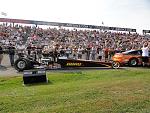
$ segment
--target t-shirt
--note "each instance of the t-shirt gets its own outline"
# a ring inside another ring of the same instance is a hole
[[[78,54],[82,54],[83,50],[82,48],[78,48]]]
[[[18,53],[24,53],[25,46],[23,45],[18,45],[17,47]]]
[[[149,51],[148,47],[143,47],[142,50],[142,56],[144,56],[148,57],[149,56],[148,49]]]
[[[92,49],[88,47],[87,49],[86,47],[86,53],[89,54],[90,54],[91,50]]]
[[[37,47],[37,54],[42,54],[42,48],[41,47]]]
[[[28,52],[28,55],[32,54],[31,53],[31,48],[32,50],[31,46],[29,46],[26,48]]]
[[[10,55],[14,55],[15,53],[15,47],[11,46],[8,48],[9,52]]]

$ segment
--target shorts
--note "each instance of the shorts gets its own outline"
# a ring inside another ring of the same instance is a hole
[[[102,59],[102,56],[98,56],[98,59]]]
[[[108,54],[105,54],[105,59],[109,58],[108,57]]]
[[[144,63],[148,63],[149,61],[149,57],[145,56],[145,58],[143,55],[142,60]]]

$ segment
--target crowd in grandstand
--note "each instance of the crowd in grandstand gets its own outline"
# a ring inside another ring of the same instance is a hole
[[[22,54],[32,55],[30,54],[36,54],[37,59],[40,60],[41,57],[47,54],[51,54],[54,58],[55,60],[55,57],[62,56],[71,57],[75,59],[97,60],[106,60],[104,61],[110,60],[114,53],[121,51],[124,51],[134,49],[141,49],[143,45],[144,42],[149,41],[150,41],[150,39],[136,33],[130,33],[114,32],[110,31],[94,30],[77,29],[55,28],[49,28],[51,27],[44,29],[45,28],[26,26],[22,26],[17,24],[15,25],[3,23],[3,24],[0,25],[0,48],[4,50],[3,51],[8,50],[8,53],[10,57],[10,59],[14,59],[14,55],[18,55],[19,58]],[[0,63],[1,65],[2,56],[2,50],[0,50]],[[11,64],[13,67],[14,62],[11,60]]]

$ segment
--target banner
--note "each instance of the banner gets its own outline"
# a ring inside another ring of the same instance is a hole
[[[83,28],[95,29],[104,30],[110,30],[121,31],[136,32],[136,29],[127,28],[113,27],[101,26],[91,25],[79,24],[65,23],[54,22],[40,21],[29,20],[17,19],[0,18],[0,22],[4,22],[17,23],[29,24],[42,25],[58,26],[68,27],[81,28]]]
[[[143,30],[143,34],[150,33],[150,30]]]

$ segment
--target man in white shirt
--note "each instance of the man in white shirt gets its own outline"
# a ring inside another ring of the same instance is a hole
[[[83,50],[82,46],[80,46],[77,51],[78,57],[78,59],[82,59],[82,55],[84,48]]]
[[[19,58],[23,56],[25,53],[25,45],[22,45],[21,43],[17,45],[16,44],[17,53]]]
[[[66,47],[66,54],[67,58],[69,58],[71,54],[71,48],[70,47]]]
[[[150,64],[149,63],[149,45],[146,41],[146,43],[144,43],[142,50],[142,58],[143,66]]]

